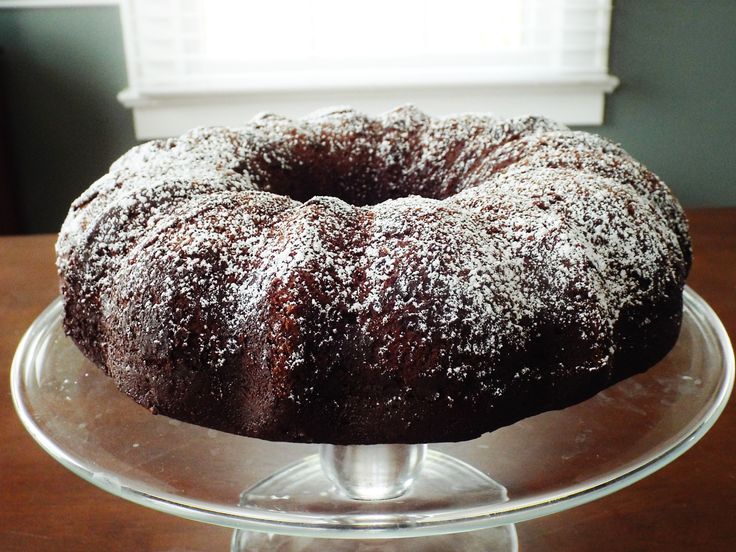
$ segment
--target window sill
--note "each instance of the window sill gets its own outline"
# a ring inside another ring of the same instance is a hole
[[[492,112],[500,117],[527,114],[541,114],[570,125],[599,125],[603,123],[605,94],[614,90],[619,82],[617,78],[609,75],[582,77],[465,82],[442,82],[414,84],[389,82],[382,86],[354,88],[336,86],[332,82],[329,87],[277,86],[266,83],[246,90],[214,91],[210,90],[147,93],[131,88],[123,90],[117,97],[124,106],[132,109],[137,139],[146,139],[175,136],[195,126],[236,125],[245,122],[258,113],[266,111],[297,117],[329,105],[351,105],[367,113],[376,114],[406,103],[412,103],[434,116],[460,112]]]

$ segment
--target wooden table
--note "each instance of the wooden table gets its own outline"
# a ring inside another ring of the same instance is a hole
[[[0,551],[13,551],[223,551],[228,550],[231,529],[195,523],[138,506],[101,491],[72,474],[41,450],[23,429],[12,407],[8,375],[13,354],[24,330],[57,293],[53,246],[55,235],[24,237],[0,237],[0,461]],[[522,551],[542,551],[736,551],[736,407],[732,400],[714,428],[690,451],[670,465],[630,487],[605,498],[565,512],[517,525]],[[688,283],[709,302],[721,318],[731,336],[736,336],[736,208],[712,210],[696,210],[689,212],[694,240],[695,264]]]

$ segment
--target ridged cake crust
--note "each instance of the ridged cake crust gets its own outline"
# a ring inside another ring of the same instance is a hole
[[[67,334],[123,391],[150,410],[193,423],[243,435],[274,440],[344,444],[454,441],[472,438],[536,413],[577,403],[625,377],[649,368],[668,352],[679,334],[684,281],[691,263],[687,223],[676,199],[658,178],[614,144],[536,116],[502,120],[480,114],[434,119],[409,106],[372,118],[346,108],[327,110],[296,121],[265,114],[241,128],[196,128],[177,139],[153,141],[131,150],[73,204],[56,243]]]

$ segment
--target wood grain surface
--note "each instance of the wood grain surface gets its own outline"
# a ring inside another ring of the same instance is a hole
[[[13,409],[9,387],[9,373],[12,357],[24,330],[57,293],[53,246],[55,235],[22,237],[0,237],[0,551],[228,551],[232,530],[192,522],[144,508],[103,492],[69,472],[39,448],[23,428]],[[634,485],[595,502],[564,512],[517,525],[522,552],[543,551],[736,551],[736,408],[732,400],[715,426],[693,449],[666,467]],[[736,209],[712,209],[689,211],[695,254],[694,268],[688,282],[716,310],[731,336],[736,336]]]

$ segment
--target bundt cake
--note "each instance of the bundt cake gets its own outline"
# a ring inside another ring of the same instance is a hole
[[[238,128],[197,128],[176,139],[156,140],[131,149],[73,204],[56,243],[67,334],[124,392],[152,412],[232,433],[271,440],[351,444],[463,441],[535,414],[572,405],[658,362],[677,341],[682,314],[682,293],[691,258],[687,223],[680,206],[663,182],[614,143],[538,117],[503,119],[473,114],[433,119],[412,107],[401,107],[374,119],[348,108],[329,109],[296,121],[268,114]]]

